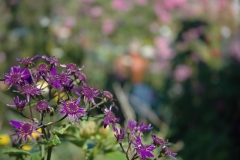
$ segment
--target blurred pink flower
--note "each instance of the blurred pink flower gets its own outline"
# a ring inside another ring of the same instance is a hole
[[[164,8],[169,9],[167,10],[172,10],[176,8],[176,7],[180,7],[186,4],[186,0],[164,0],[163,3]]]
[[[155,44],[157,49],[157,53],[158,53],[161,59],[166,60],[172,59],[175,55],[175,54],[171,48],[170,47],[170,42],[168,41],[169,40],[163,37],[156,37],[154,41]]]
[[[238,60],[240,60],[240,40],[233,40],[230,45],[230,52],[231,56],[232,56]]]
[[[226,0],[218,0],[217,2],[220,10],[225,8],[226,6],[227,8],[227,4]]]
[[[112,8],[118,11],[122,11],[125,12],[129,11],[132,7],[132,5],[131,1],[127,0],[112,0]]]
[[[186,65],[178,65],[174,71],[173,75],[175,79],[176,80],[182,82],[191,77],[192,73],[192,71],[190,67]]]
[[[69,17],[67,18],[66,18],[64,22],[64,26],[70,29],[73,28],[76,22],[75,18],[73,17]]]
[[[116,27],[114,21],[110,20],[111,19],[107,19],[103,21],[102,28],[102,33],[106,35],[110,35],[114,32]]]
[[[101,7],[97,6],[93,7],[90,9],[90,16],[94,18],[100,17],[101,16],[103,11]]]
[[[162,2],[161,4],[159,0],[157,3],[156,1],[153,5],[154,11],[159,20],[163,22],[169,22],[171,20],[171,16],[170,15],[164,7],[163,5],[162,7]]]
[[[161,73],[163,75],[168,75],[169,73],[170,66],[170,62],[165,60],[159,60],[155,62],[152,62],[149,67],[149,71],[154,74],[158,73],[157,74]]]
[[[184,40],[186,41],[190,41],[194,40],[198,38],[201,32],[200,28],[194,28],[189,30],[186,32],[182,34],[184,35],[182,35]]]

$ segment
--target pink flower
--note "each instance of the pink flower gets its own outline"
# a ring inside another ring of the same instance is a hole
[[[90,16],[94,18],[97,18],[101,16],[103,12],[101,7],[97,6],[96,7],[92,7],[90,10]]]
[[[106,35],[110,35],[114,32],[116,27],[115,28],[115,24],[114,21],[113,21],[109,19],[105,20],[104,19],[102,26],[102,33]]]
[[[178,81],[182,82],[191,77],[192,73],[192,71],[190,67],[186,65],[178,65],[175,70],[173,74],[175,79]]]
[[[122,11],[125,12],[129,11],[132,7],[132,3],[128,0],[112,0],[112,8],[118,11]]]
[[[186,2],[186,0],[164,0],[163,3],[164,7],[169,10],[172,10],[176,8],[176,7],[180,7],[184,5]]]
[[[171,16],[170,15],[162,5],[160,2],[157,2],[153,4],[154,6],[153,5],[154,11],[159,20],[163,22],[169,22],[171,20]]]
[[[159,55],[161,59],[166,60],[172,59],[175,55],[173,51],[172,50],[169,45],[170,45],[170,43],[166,38],[160,37],[156,37],[154,41],[157,48],[157,52]]]
[[[240,42],[239,40],[233,40],[235,41],[231,42],[230,47],[230,52],[231,56],[232,56],[238,60],[240,60],[240,44],[239,46]]]
[[[70,29],[73,28],[76,23],[76,19],[73,17],[69,17],[67,18],[66,18],[64,22],[64,26]]]

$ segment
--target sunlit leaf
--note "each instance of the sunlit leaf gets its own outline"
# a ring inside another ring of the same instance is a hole
[[[57,135],[54,135],[52,140],[52,144],[55,146],[57,146],[61,144],[61,141]]]
[[[70,124],[65,124],[61,126],[61,127],[56,130],[54,130],[55,132],[59,134],[63,134],[68,128],[69,127],[73,124],[68,123]]]

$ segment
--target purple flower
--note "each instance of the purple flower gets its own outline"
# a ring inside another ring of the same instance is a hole
[[[104,110],[105,118],[103,122],[104,126],[105,129],[107,125],[111,124],[114,131],[116,131],[117,130],[115,126],[115,123],[119,123],[120,119],[121,118],[116,118],[113,112],[111,111],[112,107],[111,105],[110,108],[111,109],[105,108]]]
[[[75,78],[80,80],[81,81],[85,83],[86,81],[86,76],[84,74],[79,71],[77,72],[75,72]]]
[[[137,122],[133,120],[131,120],[128,122],[128,126],[127,127],[130,131],[131,132],[134,134],[138,132],[143,132],[148,131],[152,129],[151,124],[147,125],[144,125],[144,123],[142,123],[139,125],[137,125]]]
[[[43,63],[42,63],[36,68],[38,72],[40,75],[44,75],[48,73],[49,72],[50,72],[49,66]]]
[[[40,100],[42,101],[37,102],[36,106],[36,110],[41,113],[44,112],[45,112],[50,109],[51,109],[51,108],[48,103],[44,100]]]
[[[82,67],[83,68],[78,68],[76,65],[76,64],[71,63],[66,65],[62,64],[59,66],[66,68],[67,72],[70,73],[74,73],[78,71],[80,71],[84,68]]]
[[[143,132],[152,130],[151,124],[147,125],[144,125],[143,121],[136,129],[139,131]]]
[[[70,78],[69,74],[62,72],[64,73],[58,74],[57,73],[57,78],[56,76],[57,80],[59,80],[62,84],[63,85],[64,85],[70,82],[71,80],[72,82],[71,76]]]
[[[47,74],[46,78],[48,82],[49,83],[57,89],[58,89],[64,86],[65,85],[70,85],[72,81],[71,77],[69,76],[70,75],[64,72],[60,74],[59,74],[56,72],[56,68],[52,68],[51,72],[48,74]]]
[[[49,72],[46,76],[46,79],[48,82],[49,83],[57,89],[58,89],[63,86],[61,82],[60,83],[60,79],[59,81],[57,77],[58,74],[56,70],[56,68],[52,68],[50,74]]]
[[[153,153],[152,153],[155,148],[156,147],[152,144],[144,146],[142,143],[140,136],[139,134],[138,137],[135,139],[136,140],[132,142],[134,146],[133,146],[137,151],[137,152],[140,156],[141,154],[142,160],[146,160],[146,157],[154,157]]]
[[[95,96],[96,98],[98,94],[98,89],[91,88],[85,85],[83,85],[81,89],[81,92],[80,92],[84,97],[84,101],[86,104],[89,99],[94,105],[96,104],[94,100]]]
[[[31,72],[32,76],[28,76],[30,77],[26,80],[30,83],[32,83],[34,78],[35,82],[39,80],[41,76],[40,75],[37,69],[36,68],[32,68],[28,70]],[[29,74],[30,74],[30,73],[29,72]],[[32,78],[33,78],[33,79],[32,80]]]
[[[115,131],[115,135],[114,135],[117,139],[118,142],[123,140],[125,135],[125,131],[121,126],[120,131],[119,133],[117,129]]]
[[[104,98],[106,98],[108,100],[113,101],[113,95],[108,91],[103,91],[102,93]]]
[[[42,56],[36,55],[38,56],[34,56],[33,58],[28,57],[21,60],[19,59],[17,59],[20,64],[22,64],[27,67],[32,65],[34,60],[36,60],[40,58],[42,58]]]
[[[163,139],[159,138],[154,134],[151,135],[153,139],[153,144],[156,146],[161,146],[165,144],[166,143]]]
[[[55,67],[58,66],[59,62],[57,61],[59,60],[54,57],[52,57],[42,56],[42,58],[48,61],[49,61],[50,65],[55,66]]]
[[[37,126],[38,125],[32,122],[21,122],[12,120],[11,119],[10,124],[15,128],[16,132],[15,134],[11,134],[13,135],[11,136],[16,135],[18,136],[17,142],[16,140],[16,143],[19,142],[20,139],[23,139],[24,141],[25,144],[27,140],[27,138],[29,135],[31,139],[36,143],[36,142],[33,137],[32,134],[35,133],[41,135],[42,135],[41,133],[36,130]]]
[[[172,153],[168,147],[164,146],[162,148],[162,153],[163,151],[164,155],[170,156],[168,157],[172,158],[176,160],[175,155],[176,157],[177,153]]]
[[[70,101],[66,102],[67,101],[62,101],[62,108],[60,110],[60,114],[67,114],[68,116],[68,117],[69,122],[72,118],[73,121],[77,121],[79,120],[78,116],[81,115],[85,115],[85,111],[87,111],[83,108],[80,108],[79,106],[80,102],[80,98],[78,98],[78,99],[74,101],[71,99]]]
[[[21,86],[20,91],[21,93],[26,95],[27,101],[28,103],[30,100],[30,96],[39,95],[41,92],[41,90],[37,88],[35,87],[37,86],[31,85],[28,83],[27,83],[22,87]]]
[[[71,91],[73,88],[74,87],[73,80],[71,80],[65,84],[64,87],[64,91]]]
[[[26,100],[19,101],[19,97],[17,96],[18,97],[14,97],[13,100],[15,104],[16,105],[11,104],[7,104],[7,106],[16,108],[17,110],[22,111],[25,106],[26,102]]]
[[[29,76],[30,78],[30,74],[28,70],[26,69],[21,69],[20,66],[15,66],[11,67],[11,72],[9,73],[5,73],[5,78],[4,82],[9,84],[10,85],[8,89],[9,89],[15,84],[19,85],[20,84],[24,82],[24,80],[28,78]]]
[[[137,125],[137,122],[133,120],[129,120],[128,125],[127,126],[128,130],[133,131]]]

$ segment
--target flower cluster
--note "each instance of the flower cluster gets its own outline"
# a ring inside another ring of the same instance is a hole
[[[170,152],[169,148],[166,146],[166,142],[152,134],[153,142],[148,145],[143,145],[141,137],[144,132],[152,130],[151,125],[144,125],[144,123],[139,124],[135,121],[129,121],[126,130],[122,128],[118,129],[120,118],[116,117],[112,109],[117,107],[114,102],[113,96],[110,92],[90,87],[86,82],[86,76],[82,73],[83,67],[79,68],[74,64],[60,64],[56,57],[38,56],[31,58],[17,59],[20,65],[11,67],[11,72],[3,74],[5,77],[1,80],[10,85],[8,89],[15,88],[14,93],[15,91],[18,95],[13,98],[14,104],[7,104],[7,106],[14,108],[25,118],[29,119],[23,122],[15,120],[11,120],[10,123],[14,128],[16,132],[11,136],[18,136],[13,142],[17,143],[21,142],[26,143],[29,138],[37,143],[33,137],[33,134],[38,134],[42,138],[48,139],[52,137],[48,135],[55,132],[50,130],[57,127],[55,125],[66,118],[69,122],[78,122],[91,116],[90,113],[91,110],[100,108],[103,112],[103,127],[105,128],[109,125],[113,130],[116,138],[127,158],[129,159],[130,150],[135,151],[135,156],[131,158],[134,159],[138,156],[141,156],[143,160],[154,157],[153,150],[158,147],[162,147],[161,156],[166,155],[173,158],[176,154]],[[44,119],[48,113],[52,120],[54,114],[62,117],[55,121],[47,122]],[[124,141],[126,132],[127,133],[129,146],[126,152],[122,146],[122,142]],[[110,102],[110,106],[103,105],[106,101]],[[41,128],[42,133],[36,131]],[[34,115],[38,112],[40,117]]]
[[[171,158],[176,159],[175,157],[177,153],[173,153],[171,152],[169,147],[167,147],[169,141],[165,141],[154,134],[153,133],[151,134],[152,138],[152,142],[148,145],[144,145],[141,138],[144,133],[152,130],[151,124],[147,125],[144,125],[144,123],[139,124],[135,121],[134,120],[130,120],[125,131],[122,127],[119,132],[116,128],[115,132],[115,136],[117,140],[120,144],[124,141],[125,134],[127,133],[128,138],[128,148],[126,152],[122,146],[122,150],[124,151],[129,160],[130,159],[135,159],[140,155],[142,160],[146,160],[147,156],[149,158],[154,158],[154,154],[153,153],[156,148],[161,148],[161,152],[159,153],[158,158],[162,157],[167,156]],[[129,151],[130,147],[134,153],[135,152],[133,157],[131,158],[130,158],[128,154],[132,154]]]

